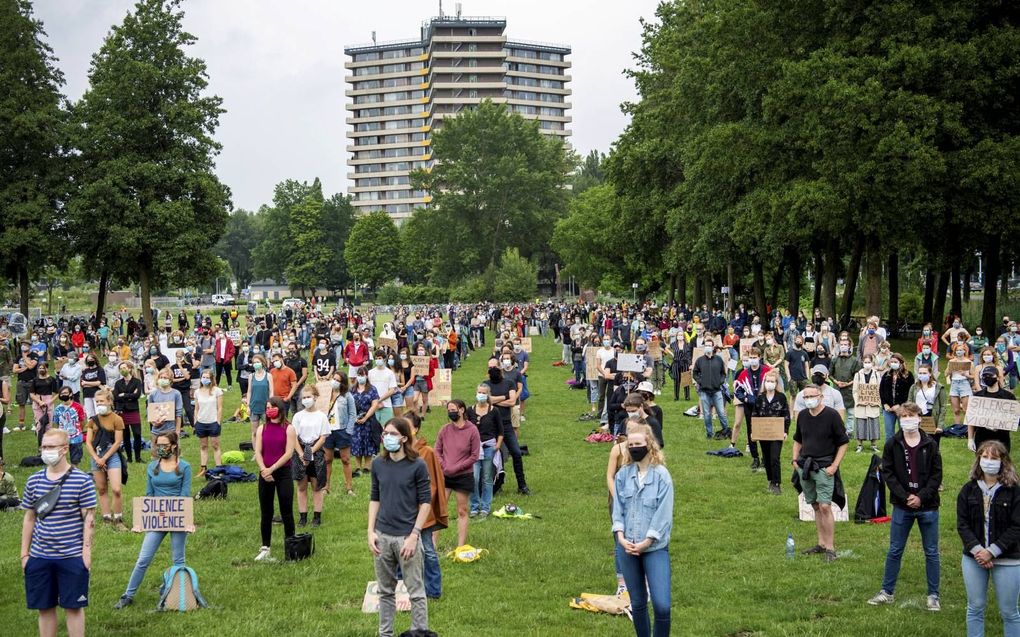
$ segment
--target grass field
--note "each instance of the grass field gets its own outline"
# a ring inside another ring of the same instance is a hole
[[[837,524],[835,544],[844,557],[834,564],[799,556],[790,563],[783,553],[788,530],[793,532],[799,550],[815,544],[814,524],[796,521],[796,494],[786,483],[781,498],[766,494],[764,474],[750,474],[749,458],[719,459],[704,454],[722,443],[706,441],[701,420],[681,416],[690,403],[674,401],[664,390],[666,458],[676,486],[676,517],[670,550],[673,567],[673,634],[694,636],[959,635],[964,632],[965,597],[960,572],[960,542],[955,530],[955,495],[964,482],[971,458],[962,440],[944,441],[945,487],[942,517],[942,613],[925,612],[923,555],[916,529],[908,546],[893,607],[872,608],[865,602],[880,586],[888,538],[888,526]],[[524,461],[533,497],[518,497],[512,472],[494,507],[512,501],[543,517],[532,521],[472,520],[468,543],[491,551],[482,561],[462,565],[443,558],[443,599],[429,604],[430,624],[441,636],[576,635],[632,635],[629,620],[568,609],[568,599],[583,592],[613,592],[615,584],[604,478],[608,446],[585,443],[590,424],[576,421],[586,406],[584,392],[566,390],[567,368],[550,367],[560,351],[550,339],[535,339],[524,440],[532,452]],[[254,563],[260,543],[256,484],[231,485],[228,500],[196,502],[197,532],[188,539],[187,562],[199,572],[202,592],[215,608],[190,614],[153,614],[161,572],[169,563],[169,542],[164,542],[131,608],[115,612],[111,608],[123,591],[141,543],[141,536],[100,527],[95,542],[88,626],[90,634],[127,635],[374,635],[377,618],[360,612],[366,582],[375,578],[365,538],[368,478],[360,478],[353,498],[336,489],[327,497],[323,527],[315,532],[316,554],[301,563]],[[10,512],[0,515],[0,634],[20,637],[35,632],[36,615],[24,608],[23,584],[17,561],[22,515]],[[31,433],[11,433],[4,438],[9,467],[21,489],[29,471],[16,466],[18,459],[35,451]],[[467,397],[484,374],[485,354],[475,353],[454,376],[454,396]],[[870,456],[849,454],[842,468],[852,507]],[[249,435],[248,424],[224,425],[224,449],[233,449]],[[144,492],[144,475],[133,464],[125,501]],[[435,408],[423,428],[430,442],[443,422]],[[184,457],[198,467],[197,439],[184,442]],[[994,602],[988,612],[989,635],[1002,634]],[[449,530],[438,539],[441,554],[451,549],[455,535]],[[282,555],[282,527],[274,527],[273,553]],[[235,385],[223,409],[229,414],[240,399]],[[790,444],[784,450],[783,473],[789,473]],[[398,633],[409,625],[406,612],[398,618]]]

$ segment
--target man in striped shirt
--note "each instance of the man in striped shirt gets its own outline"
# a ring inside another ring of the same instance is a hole
[[[88,604],[88,594],[96,494],[92,477],[69,464],[69,441],[67,432],[61,429],[51,429],[44,435],[40,451],[47,468],[30,476],[25,486],[22,507],[25,511],[21,547],[21,561],[25,577],[27,608],[39,610],[39,630],[41,637],[51,637],[57,634],[57,605],[65,610],[68,637],[82,637],[85,633],[85,608]],[[44,519],[39,519],[35,510],[36,503],[59,484],[60,491],[56,504]]]

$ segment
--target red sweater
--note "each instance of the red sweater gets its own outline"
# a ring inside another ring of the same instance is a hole
[[[435,451],[439,459],[445,476],[455,476],[471,471],[481,452],[481,443],[478,429],[465,420],[463,426],[459,427],[452,423],[446,424],[439,432],[435,445]]]

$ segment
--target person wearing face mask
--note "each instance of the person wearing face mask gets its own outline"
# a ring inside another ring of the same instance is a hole
[[[353,378],[355,382],[351,390],[357,409],[352,446],[352,453],[356,460],[356,466],[352,476],[357,477],[369,471],[370,461],[379,451],[379,425],[376,415],[380,405],[379,394],[369,381],[366,367],[357,368],[356,374]]]
[[[490,404],[495,407],[501,419],[503,431],[503,441],[510,456],[511,456],[519,494],[530,496],[531,492],[527,485],[524,471],[523,458],[516,433],[512,425],[512,419],[511,410],[516,401],[518,389],[517,385],[504,377],[497,358],[493,357],[488,360],[488,379],[482,383],[490,389]]]
[[[772,370],[761,365],[761,351],[756,347],[752,347],[746,354],[745,367],[739,374],[734,382],[734,402],[735,414],[734,423],[730,437],[730,446],[735,447],[739,434],[741,423],[747,422],[746,432],[747,444],[752,459],[751,472],[757,472],[763,470],[758,451],[758,443],[751,438],[752,432],[752,415],[755,402],[763,388],[762,384],[765,374]]]
[[[829,379],[842,397],[846,416],[846,423],[848,435],[853,435],[856,423],[855,401],[853,395],[853,387],[857,373],[863,368],[860,358],[852,355],[851,346],[848,335],[842,335],[837,345],[838,354],[831,362]]]
[[[861,332],[857,349],[858,355],[862,357],[866,354],[874,355],[877,354],[881,346],[885,341],[884,333],[879,330],[878,322],[876,317],[870,317],[866,326]],[[877,367],[883,367],[877,359],[875,363]]]
[[[296,342],[291,341],[286,348],[286,356],[284,360],[284,365],[293,371],[295,377],[294,386],[291,393],[291,397],[289,401],[290,411],[295,414],[301,407],[300,402],[300,395],[308,376],[309,366],[307,360],[301,356]]]
[[[984,334],[984,330],[980,325],[976,327],[974,332],[967,341],[967,344],[970,351],[975,353],[979,352],[990,344],[988,337]]]
[[[832,360],[829,354],[829,349],[819,342],[816,346],[810,357],[809,366],[811,368],[821,365],[827,368],[831,368]]]
[[[285,404],[285,410],[290,413],[292,405],[292,400],[296,392],[297,386],[297,377],[293,369],[288,366],[284,363],[284,359],[282,353],[274,353],[272,359],[272,366],[269,371],[273,381],[272,386],[273,392],[273,396],[281,398]]]
[[[482,449],[481,456],[476,462],[473,468],[473,474],[475,487],[471,495],[469,517],[479,516],[485,519],[491,512],[495,468],[493,460],[497,451],[502,447],[503,440],[502,423],[496,408],[490,404],[490,390],[487,385],[481,384],[476,388],[475,403],[466,410],[465,418],[478,429]]]
[[[95,409],[94,396],[99,389],[105,386],[106,382],[106,375],[104,370],[99,365],[95,354],[89,353],[84,357],[85,365],[81,377],[81,382],[83,401],[84,407],[87,415],[91,417],[95,415]]]
[[[192,469],[188,462],[180,458],[179,442],[176,435],[171,432],[157,437],[155,442],[156,458],[149,463],[146,472],[146,485],[145,496],[150,497],[191,497],[192,479]],[[165,537],[170,536],[172,562],[177,566],[185,566],[185,551],[187,536],[195,528],[188,528],[181,531],[150,531],[145,534],[137,560],[124,593],[115,605],[113,610],[121,610],[132,604],[149,566]]]
[[[56,395],[61,388],[58,380],[49,374],[49,364],[41,363],[36,368],[37,376],[32,382],[29,396],[32,403],[34,418],[36,424],[38,441],[40,445],[42,437],[48,427],[54,424],[53,414],[54,400]]]
[[[135,377],[132,362],[122,362],[118,368],[118,378],[112,391],[114,398],[114,410],[122,419],[125,425],[124,434],[124,448],[130,462],[132,458],[134,462],[142,462],[141,453],[142,446],[141,419],[139,407],[139,401],[143,392],[142,381]]]
[[[438,368],[438,361],[436,356],[429,354],[429,350],[423,341],[415,345],[415,350],[418,357],[428,357],[428,375],[416,375],[414,387],[417,402],[416,409],[419,417],[423,417],[430,409],[428,402],[428,394],[433,390],[433,379]]]
[[[780,417],[784,419],[784,441],[791,421],[788,400],[785,394],[780,390],[778,370],[771,369],[763,375],[762,388],[754,401],[752,413],[754,417]],[[768,485],[767,491],[774,495],[781,495],[781,489],[780,485],[782,478],[780,467],[780,462],[783,440],[774,441],[760,441],[762,457],[762,466],[766,474]]]
[[[180,438],[184,412],[184,402],[181,392],[172,387],[172,372],[168,367],[157,373],[157,388],[147,396],[147,403],[150,407],[155,404],[164,403],[173,403],[173,420],[164,420],[156,423],[150,418],[150,431],[153,443],[156,436],[164,433],[173,432]]]
[[[962,423],[965,414],[969,403],[969,398],[974,392],[973,386],[975,375],[974,369],[966,348],[962,344],[957,344],[949,350],[950,355],[949,363],[954,363],[965,366],[966,370],[955,368],[951,372],[947,364],[946,376],[949,387],[949,396],[955,423]]]
[[[466,406],[462,401],[454,399],[446,404],[449,422],[441,428],[435,441],[435,450],[444,474],[445,490],[447,501],[452,493],[456,493],[457,515],[457,546],[466,545],[469,521],[469,500],[475,489],[474,466],[478,459],[481,447],[480,435],[477,427],[465,419]]]
[[[616,538],[616,553],[630,599],[635,634],[639,637],[669,635],[671,623],[671,574],[669,548],[673,519],[674,495],[673,481],[665,465],[663,456],[650,429],[646,427],[637,427],[627,434],[627,446],[622,465],[614,480],[612,511],[612,531]],[[650,596],[653,610],[654,628],[649,621],[647,605]]]
[[[195,409],[193,401],[193,381],[196,386],[200,386],[199,380],[201,373],[198,356],[193,357],[191,353],[185,350],[179,349],[174,352],[175,363],[169,367],[172,379],[171,387],[181,394],[184,407],[183,415],[188,425],[194,427],[195,422]]]
[[[87,417],[81,404],[75,400],[72,392],[67,388],[60,388],[58,396],[59,401],[53,410],[52,427],[61,429],[67,433],[69,447],[68,460],[73,466],[77,467],[82,459],[84,451],[84,430]]]
[[[610,336],[603,336],[602,341],[602,347],[596,351],[597,367],[599,373],[597,389],[594,393],[598,396],[594,399],[597,403],[596,410],[600,415],[600,423],[605,426],[608,422],[608,404],[611,392],[610,383],[611,379],[615,374],[615,368],[610,371],[610,363],[614,361],[618,351]]]
[[[516,386],[517,392],[517,402],[511,409],[511,423],[518,440],[521,438],[520,429],[522,422],[521,402],[525,395],[525,378],[518,367],[514,356],[510,346],[505,346],[500,357],[500,368],[504,378]],[[610,420],[612,417],[612,404],[610,401]]]
[[[952,347],[959,339],[960,334],[966,335],[961,339],[965,341],[970,338],[970,334],[962,325],[961,320],[957,317],[955,317],[952,322],[950,327],[944,331],[941,337],[941,341],[948,347]]]
[[[274,396],[273,377],[269,372],[266,358],[261,354],[253,354],[251,365],[253,369],[246,395],[244,399],[249,409],[249,417],[252,429],[252,439],[254,440],[257,429],[260,425],[265,423],[266,417],[266,405],[270,398]]]
[[[923,365],[929,367],[936,376],[938,375],[939,365],[939,357],[928,345],[924,345],[921,352],[916,355],[914,361],[914,369],[915,375],[918,368]]]
[[[665,356],[669,358],[668,371],[673,382],[674,396],[674,402],[679,401],[681,385],[683,381],[683,374],[690,371],[691,366],[693,342],[688,341],[683,331],[671,329],[669,333],[668,344],[665,348]],[[684,400],[690,401],[690,384],[683,386]]]
[[[391,356],[394,362],[391,366],[397,379],[398,384],[397,393],[401,395],[399,403],[394,402],[394,410],[396,415],[402,415],[406,412],[415,411],[417,407],[417,400],[415,388],[416,377],[415,377],[409,351],[406,346],[399,348],[396,357]]]
[[[914,383],[913,375],[906,367],[903,357],[898,353],[893,353],[890,358],[888,364],[889,371],[883,375],[880,381],[880,394],[883,410],[883,416],[886,442],[893,437],[898,419],[898,407],[907,401],[910,388]]]
[[[970,480],[962,487],[957,499],[957,529],[963,545],[962,571],[967,597],[966,623],[968,636],[984,636],[984,612],[987,606],[989,581],[994,582],[999,611],[1003,621],[1005,636],[1020,635],[1020,613],[1017,601],[1020,594],[1020,493],[1017,472],[1006,448],[998,442],[990,441],[980,446],[969,476]]]
[[[251,375],[253,371],[252,363],[254,355],[247,340],[242,340],[240,348],[236,355],[235,362],[238,383],[242,399],[247,396],[248,388]]]
[[[938,447],[944,427],[944,421],[947,411],[947,392],[939,382],[937,377],[932,369],[922,365],[918,368],[916,377],[917,381],[909,390],[908,401],[918,406],[920,416],[931,417],[936,428],[934,432],[930,434]]]
[[[380,349],[375,352],[372,369],[368,370],[368,383],[375,388],[379,396],[380,405],[375,416],[379,422],[385,422],[392,418],[394,413],[392,399],[399,389],[397,377],[391,369],[386,366],[386,352]]]
[[[200,469],[199,476],[203,476],[207,472],[209,450],[211,446],[215,466],[221,465],[220,439],[221,431],[223,399],[224,391],[216,385],[211,369],[201,373],[199,389],[195,393],[195,435],[199,438],[200,446]]]
[[[348,372],[349,376],[353,377],[358,369],[367,363],[370,357],[370,353],[366,344],[361,339],[361,334],[358,332],[354,332],[350,340],[345,347],[343,351],[343,359],[349,368]]]
[[[88,604],[96,501],[96,488],[90,476],[68,464],[68,441],[66,431],[51,428],[44,437],[39,453],[46,467],[30,476],[26,482],[21,507],[25,512],[21,539],[20,562],[24,575],[27,608],[39,611],[39,635],[57,635],[57,605],[64,609],[67,634],[71,637],[85,636],[85,608]],[[56,505],[41,519],[34,509],[39,500],[59,485],[60,490]]]
[[[784,363],[784,369],[787,377],[790,381],[789,391],[794,392],[798,392],[804,389],[810,383],[809,365],[810,357],[809,353],[804,350],[804,341],[802,337],[798,336],[794,339],[793,348],[786,351],[786,357]]]
[[[117,531],[127,530],[122,521],[122,501],[123,433],[124,427],[123,420],[112,411],[113,399],[111,392],[105,389],[99,391],[96,396],[97,415],[88,419],[86,430],[86,450],[91,458],[91,472],[98,491],[103,521],[111,523]]]
[[[219,385],[222,375],[225,373],[227,380],[227,388],[232,387],[232,364],[235,358],[236,350],[233,340],[228,338],[225,330],[220,330],[216,335],[214,346],[215,351],[214,358],[215,362],[216,384]]]
[[[986,371],[990,373],[994,371],[998,377],[999,385],[1003,387],[1005,374],[996,353],[995,349],[991,347],[986,347],[979,353],[979,361],[974,368],[973,373],[974,383],[973,388],[976,393],[983,388],[983,378]]]
[[[646,425],[651,429],[660,448],[664,447],[663,435],[661,422],[653,415],[644,398],[639,392],[635,391],[626,396],[621,405],[619,421],[614,431],[614,436],[618,438],[625,437],[630,425],[636,422]]]
[[[325,492],[330,493],[333,461],[338,456],[341,461],[347,495],[354,495],[351,462],[351,449],[357,415],[357,406],[353,396],[349,390],[349,382],[347,376],[340,369],[336,369],[330,382],[332,387],[329,415],[330,432],[325,444],[326,482]]]
[[[526,407],[527,401],[530,396],[527,378],[530,365],[530,354],[524,350],[520,337],[514,339],[513,348],[513,359],[515,371],[518,373],[521,381],[521,392],[519,404],[520,422],[526,422]],[[648,373],[651,374],[651,366],[649,362]],[[638,340],[643,343],[643,338]]]
[[[293,511],[294,483],[292,467],[293,454],[299,447],[295,430],[285,418],[285,404],[281,398],[270,397],[262,409],[266,419],[257,427],[254,437],[254,459],[259,469],[258,492],[260,515],[260,532],[262,545],[254,560],[259,561],[271,561],[271,544],[274,510],[274,498],[278,502],[285,538],[293,536],[295,532]]]
[[[804,409],[796,414],[797,429],[794,436],[793,459],[792,464],[797,473],[805,500],[814,510],[818,543],[803,553],[808,555],[823,554],[828,563],[837,560],[834,544],[834,520],[831,508],[834,494],[837,490],[838,470],[846,452],[849,440],[840,413],[823,403],[821,387],[809,385],[798,398],[803,400]]]
[[[723,393],[723,386],[726,382],[727,374],[726,365],[721,356],[716,354],[713,340],[705,339],[703,343],[703,354],[694,361],[692,372],[692,378],[697,387],[706,434],[706,439],[713,439],[712,411],[714,407],[721,424],[720,437],[728,437],[731,433],[726,415]]]
[[[866,355],[862,361],[862,367],[855,375],[852,388],[854,411],[854,433],[857,440],[857,453],[861,453],[864,441],[871,441],[871,452],[878,453],[877,442],[881,434],[881,426],[879,422],[882,411],[881,405],[877,403],[871,404],[863,401],[863,385],[869,385],[880,388],[881,375],[875,368],[873,355]]]
[[[312,359],[312,365],[314,372],[316,382],[323,382],[332,378],[337,368],[335,354],[329,348],[329,343],[328,339],[322,339],[317,342],[317,346]]]
[[[916,349],[916,353],[920,354],[926,345],[930,348],[931,352],[937,355],[939,342],[938,334],[933,328],[932,323],[927,323],[923,326],[921,336],[917,338]]]
[[[1018,400],[1013,392],[1003,387],[999,373],[993,368],[986,368],[982,373],[980,380],[984,388],[974,393],[975,397],[991,398],[1005,400]],[[1010,431],[1004,430],[990,429],[968,425],[968,449],[974,451],[989,440],[999,441],[1008,453],[1011,447],[1011,440]]]
[[[880,591],[867,602],[872,605],[894,604],[895,586],[898,578],[902,556],[915,520],[919,527],[925,555],[927,589],[926,606],[929,611],[941,610],[940,601],[939,507],[940,503],[939,489],[942,481],[942,459],[937,445],[931,437],[919,429],[921,410],[914,402],[906,402],[901,407],[901,429],[883,447],[882,474],[888,486],[893,509],[890,530],[890,544],[886,559],[883,581]]]
[[[427,597],[423,577],[423,554],[421,536],[431,509],[431,485],[427,466],[414,449],[412,427],[406,418],[393,418],[385,424],[383,435],[384,450],[381,456],[373,460],[371,473],[372,479],[368,518],[367,544],[374,558],[375,573],[380,593],[379,616],[379,635],[392,635],[396,613],[395,594],[398,567],[402,572],[411,605],[411,629],[417,631],[428,631]]]
[[[292,468],[295,480],[298,484],[298,504],[299,518],[298,525],[302,527],[308,525],[308,482],[312,482],[314,498],[314,511],[312,526],[317,527],[321,525],[321,521],[327,478],[324,449],[327,439],[331,434],[330,425],[326,414],[317,409],[316,400],[319,396],[318,390],[313,384],[302,390],[300,397],[301,410],[295,413],[292,424],[297,436],[297,446],[292,457]]]
[[[1008,348],[1006,342],[1006,337],[1000,336],[996,341],[994,347],[996,355],[997,365],[1002,368],[1005,377],[1006,383],[1011,390],[1016,388],[1020,371],[1017,363],[1020,356]]]
[[[105,386],[112,391],[116,383],[120,376],[119,373],[119,367],[120,361],[119,357],[115,352],[111,351],[108,356],[108,362],[102,367],[106,378]]]

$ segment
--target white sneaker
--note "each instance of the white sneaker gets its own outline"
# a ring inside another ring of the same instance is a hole
[[[526,417],[522,415],[520,418],[520,422],[526,422]]]
[[[856,453],[858,453],[858,454],[862,452],[862,446],[858,445],[856,448]]]
[[[254,559],[257,561],[264,561],[270,559],[270,547],[266,546],[262,546],[259,552]]]
[[[928,595],[926,601],[926,609],[933,612],[937,612],[941,610],[940,600],[937,595]]]
[[[9,428],[5,427],[3,428],[3,432],[5,435],[11,433],[11,431]]]
[[[870,599],[868,600],[868,604],[873,605],[879,605],[890,604],[894,603],[894,595],[890,594],[883,590],[880,590],[880,592]]]
[[[655,390],[654,393],[654,395],[660,395],[662,394],[661,390]]]

